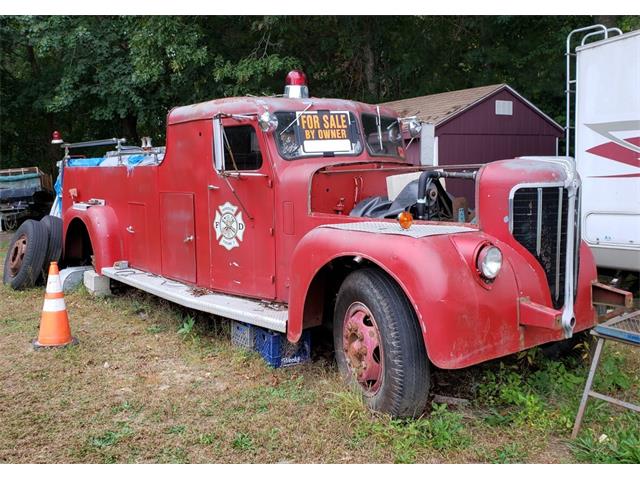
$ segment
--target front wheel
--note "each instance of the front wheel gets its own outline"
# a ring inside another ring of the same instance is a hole
[[[404,293],[392,279],[379,270],[366,268],[353,272],[344,281],[339,291],[335,307],[333,331],[335,354],[340,372],[347,382],[359,390],[369,408],[398,417],[412,417],[420,415],[425,409],[430,385],[429,364],[420,328],[415,314]]]

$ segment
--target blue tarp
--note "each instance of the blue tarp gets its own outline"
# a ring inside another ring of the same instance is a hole
[[[99,166],[107,159],[103,157],[96,157],[94,158],[75,158],[67,160],[67,165],[71,167],[88,167]],[[152,154],[137,154],[131,155],[123,154],[121,157],[125,165],[137,165],[146,160],[152,160],[156,157]]]
[[[93,158],[73,158],[67,160],[67,166],[74,167],[85,167],[98,166],[106,159],[103,157],[95,157]]]
[[[62,189],[62,178],[61,174],[59,174],[55,182],[54,187],[55,192],[58,197],[61,197]]]
[[[156,156],[153,154],[140,154],[130,155],[124,154],[121,156],[125,166],[132,167],[140,164],[146,160],[153,161],[151,160],[157,159],[161,160],[164,156],[164,152],[160,155]],[[108,158],[104,157],[94,157],[92,158],[72,158],[67,160],[67,167],[98,167]],[[56,194],[56,198],[50,214],[60,216],[61,212],[62,194],[62,172],[60,172],[55,182],[54,187]],[[107,164],[104,166],[115,166],[113,165]],[[116,157],[111,157],[110,160],[112,160]]]
[[[143,161],[147,157],[150,155],[138,154],[140,155],[129,155],[127,158],[127,163],[130,165],[136,165]]]

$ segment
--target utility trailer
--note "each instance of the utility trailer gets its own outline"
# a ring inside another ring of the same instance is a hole
[[[598,266],[614,270],[640,271],[640,30],[623,34],[618,28],[607,28],[601,24],[575,30],[567,37],[566,56],[567,60],[566,151],[567,155],[574,139],[576,167],[582,179],[582,236],[591,248]],[[575,38],[580,44],[574,48]],[[571,134],[575,128],[575,137]]]
[[[288,74],[284,97],[231,97],[172,109],[167,116],[166,152],[150,161],[133,165],[121,156],[122,142],[118,141],[115,155],[95,160],[95,165],[79,164],[69,154],[75,147],[88,145],[61,142],[65,152],[61,196],[65,265],[93,265],[101,275],[188,307],[279,332],[297,343],[305,330],[323,326],[332,329],[337,365],[345,380],[359,390],[370,408],[397,416],[421,415],[427,405],[431,365],[446,369],[458,369],[551,342],[567,342],[596,323],[595,302],[630,307],[631,294],[598,283],[592,253],[580,238],[577,193],[581,183],[572,160],[563,157],[521,158],[474,166],[427,167],[411,165],[405,158],[404,129],[414,136],[420,133],[416,119],[400,118],[389,108],[345,100],[308,97],[305,74],[295,70]],[[470,209],[468,200],[450,195],[445,188],[450,177],[475,183],[475,208]]]
[[[30,218],[40,219],[47,213],[51,206],[53,198],[51,176],[42,172],[38,167],[25,167],[27,168],[0,169],[0,231],[15,230],[21,221]]]

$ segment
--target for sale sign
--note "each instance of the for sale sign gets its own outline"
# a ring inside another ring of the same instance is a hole
[[[350,132],[350,120],[349,113],[345,111],[319,111],[315,112],[297,112],[298,119],[297,124],[301,142],[303,146],[303,150],[307,153],[338,152],[350,152],[352,149],[352,144]]]

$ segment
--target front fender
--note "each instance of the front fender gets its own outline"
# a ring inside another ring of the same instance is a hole
[[[118,218],[113,209],[109,206],[92,206],[84,210],[76,210],[72,208],[68,208],[63,215],[63,223],[64,227],[63,238],[66,239],[68,227],[74,219],[78,219],[83,222],[87,230],[93,251],[96,271],[100,272],[102,268],[112,266],[115,261],[123,259],[123,243],[122,238],[116,233],[120,231]]]
[[[338,257],[360,256],[378,266],[390,275],[404,291],[416,313],[430,360],[440,368],[458,368],[499,356],[504,350],[517,351],[520,347],[520,337],[518,325],[518,291],[513,270],[509,262],[505,262],[502,271],[490,288],[482,285],[475,272],[454,244],[454,238],[464,238],[468,242],[480,244],[488,240],[486,235],[478,231],[452,235],[437,235],[421,238],[332,229],[319,227],[311,231],[301,240],[293,254],[291,292],[289,307],[288,339],[296,342],[301,335],[305,302],[311,282],[322,267]]]

